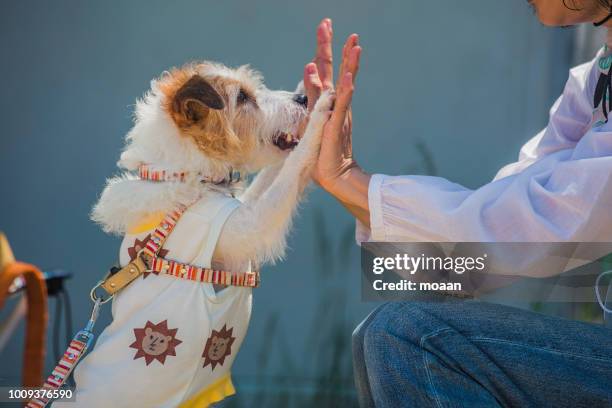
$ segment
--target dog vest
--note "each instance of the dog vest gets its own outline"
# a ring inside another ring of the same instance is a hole
[[[240,204],[239,200],[214,192],[210,192],[188,208],[181,207],[165,216],[161,222],[138,226],[127,233],[123,240],[120,251],[120,265],[129,265],[143,252],[150,259],[147,271],[115,295],[112,304],[112,321],[99,336],[94,348],[75,369],[76,402],[57,402],[52,405],[57,408],[79,406],[96,407],[200,407],[209,405],[235,393],[230,374],[230,369],[246,333],[251,314],[252,288],[258,286],[258,272],[234,273],[212,269],[211,260],[224,223]],[[216,293],[213,283],[229,286]]]

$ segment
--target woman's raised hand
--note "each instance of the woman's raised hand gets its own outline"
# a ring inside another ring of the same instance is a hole
[[[336,98],[332,114],[325,126],[318,160],[313,171],[313,179],[322,187],[341,201],[354,215],[365,223],[369,225],[369,216],[367,198],[367,188],[370,177],[361,171],[352,155],[352,122],[351,103],[355,80],[359,67],[361,51],[357,34],[351,34],[344,44],[336,89]],[[317,46],[314,60],[305,66],[304,75],[304,84],[309,103],[309,110],[313,107],[322,91],[333,87],[333,60],[332,45],[333,35],[331,19],[323,19],[317,29]]]
[[[357,165],[352,156],[352,116],[350,107],[354,86],[354,82],[358,71],[361,48],[358,44],[358,34],[351,34],[344,44],[336,89],[336,99],[333,112],[325,127],[319,159],[313,173],[314,180],[327,190],[332,189],[338,178]],[[304,75],[304,84],[309,103],[309,108],[312,109],[322,90],[333,88],[333,60],[332,45],[333,35],[331,19],[323,19],[317,29],[317,44],[315,56],[312,62],[306,65]]]

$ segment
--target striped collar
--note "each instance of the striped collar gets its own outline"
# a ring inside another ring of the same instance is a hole
[[[152,166],[143,164],[138,167],[138,175],[140,179],[145,180],[159,182],[184,182],[194,174],[196,174],[200,178],[200,182],[205,183],[211,183],[216,185],[229,184],[233,184],[238,182],[241,180],[241,176],[240,172],[231,169],[226,177],[220,178],[216,178],[202,175],[201,173],[194,173],[186,171],[172,171],[164,169],[159,169]]]

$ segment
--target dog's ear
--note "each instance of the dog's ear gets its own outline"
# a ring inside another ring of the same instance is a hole
[[[172,101],[172,109],[175,113],[180,114],[187,120],[195,123],[203,119],[206,115],[209,109],[218,110],[222,110],[225,106],[223,99],[210,83],[200,76],[196,74],[191,77],[182,87],[178,89]]]

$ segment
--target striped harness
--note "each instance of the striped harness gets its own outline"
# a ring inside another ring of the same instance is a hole
[[[255,287],[259,285],[260,277],[259,272],[233,272],[199,267],[170,260],[165,259],[159,256],[159,252],[187,207],[180,205],[173,211],[169,212],[153,232],[142,253],[146,263],[149,268],[147,271],[157,275],[161,273],[184,279],[226,286]]]

